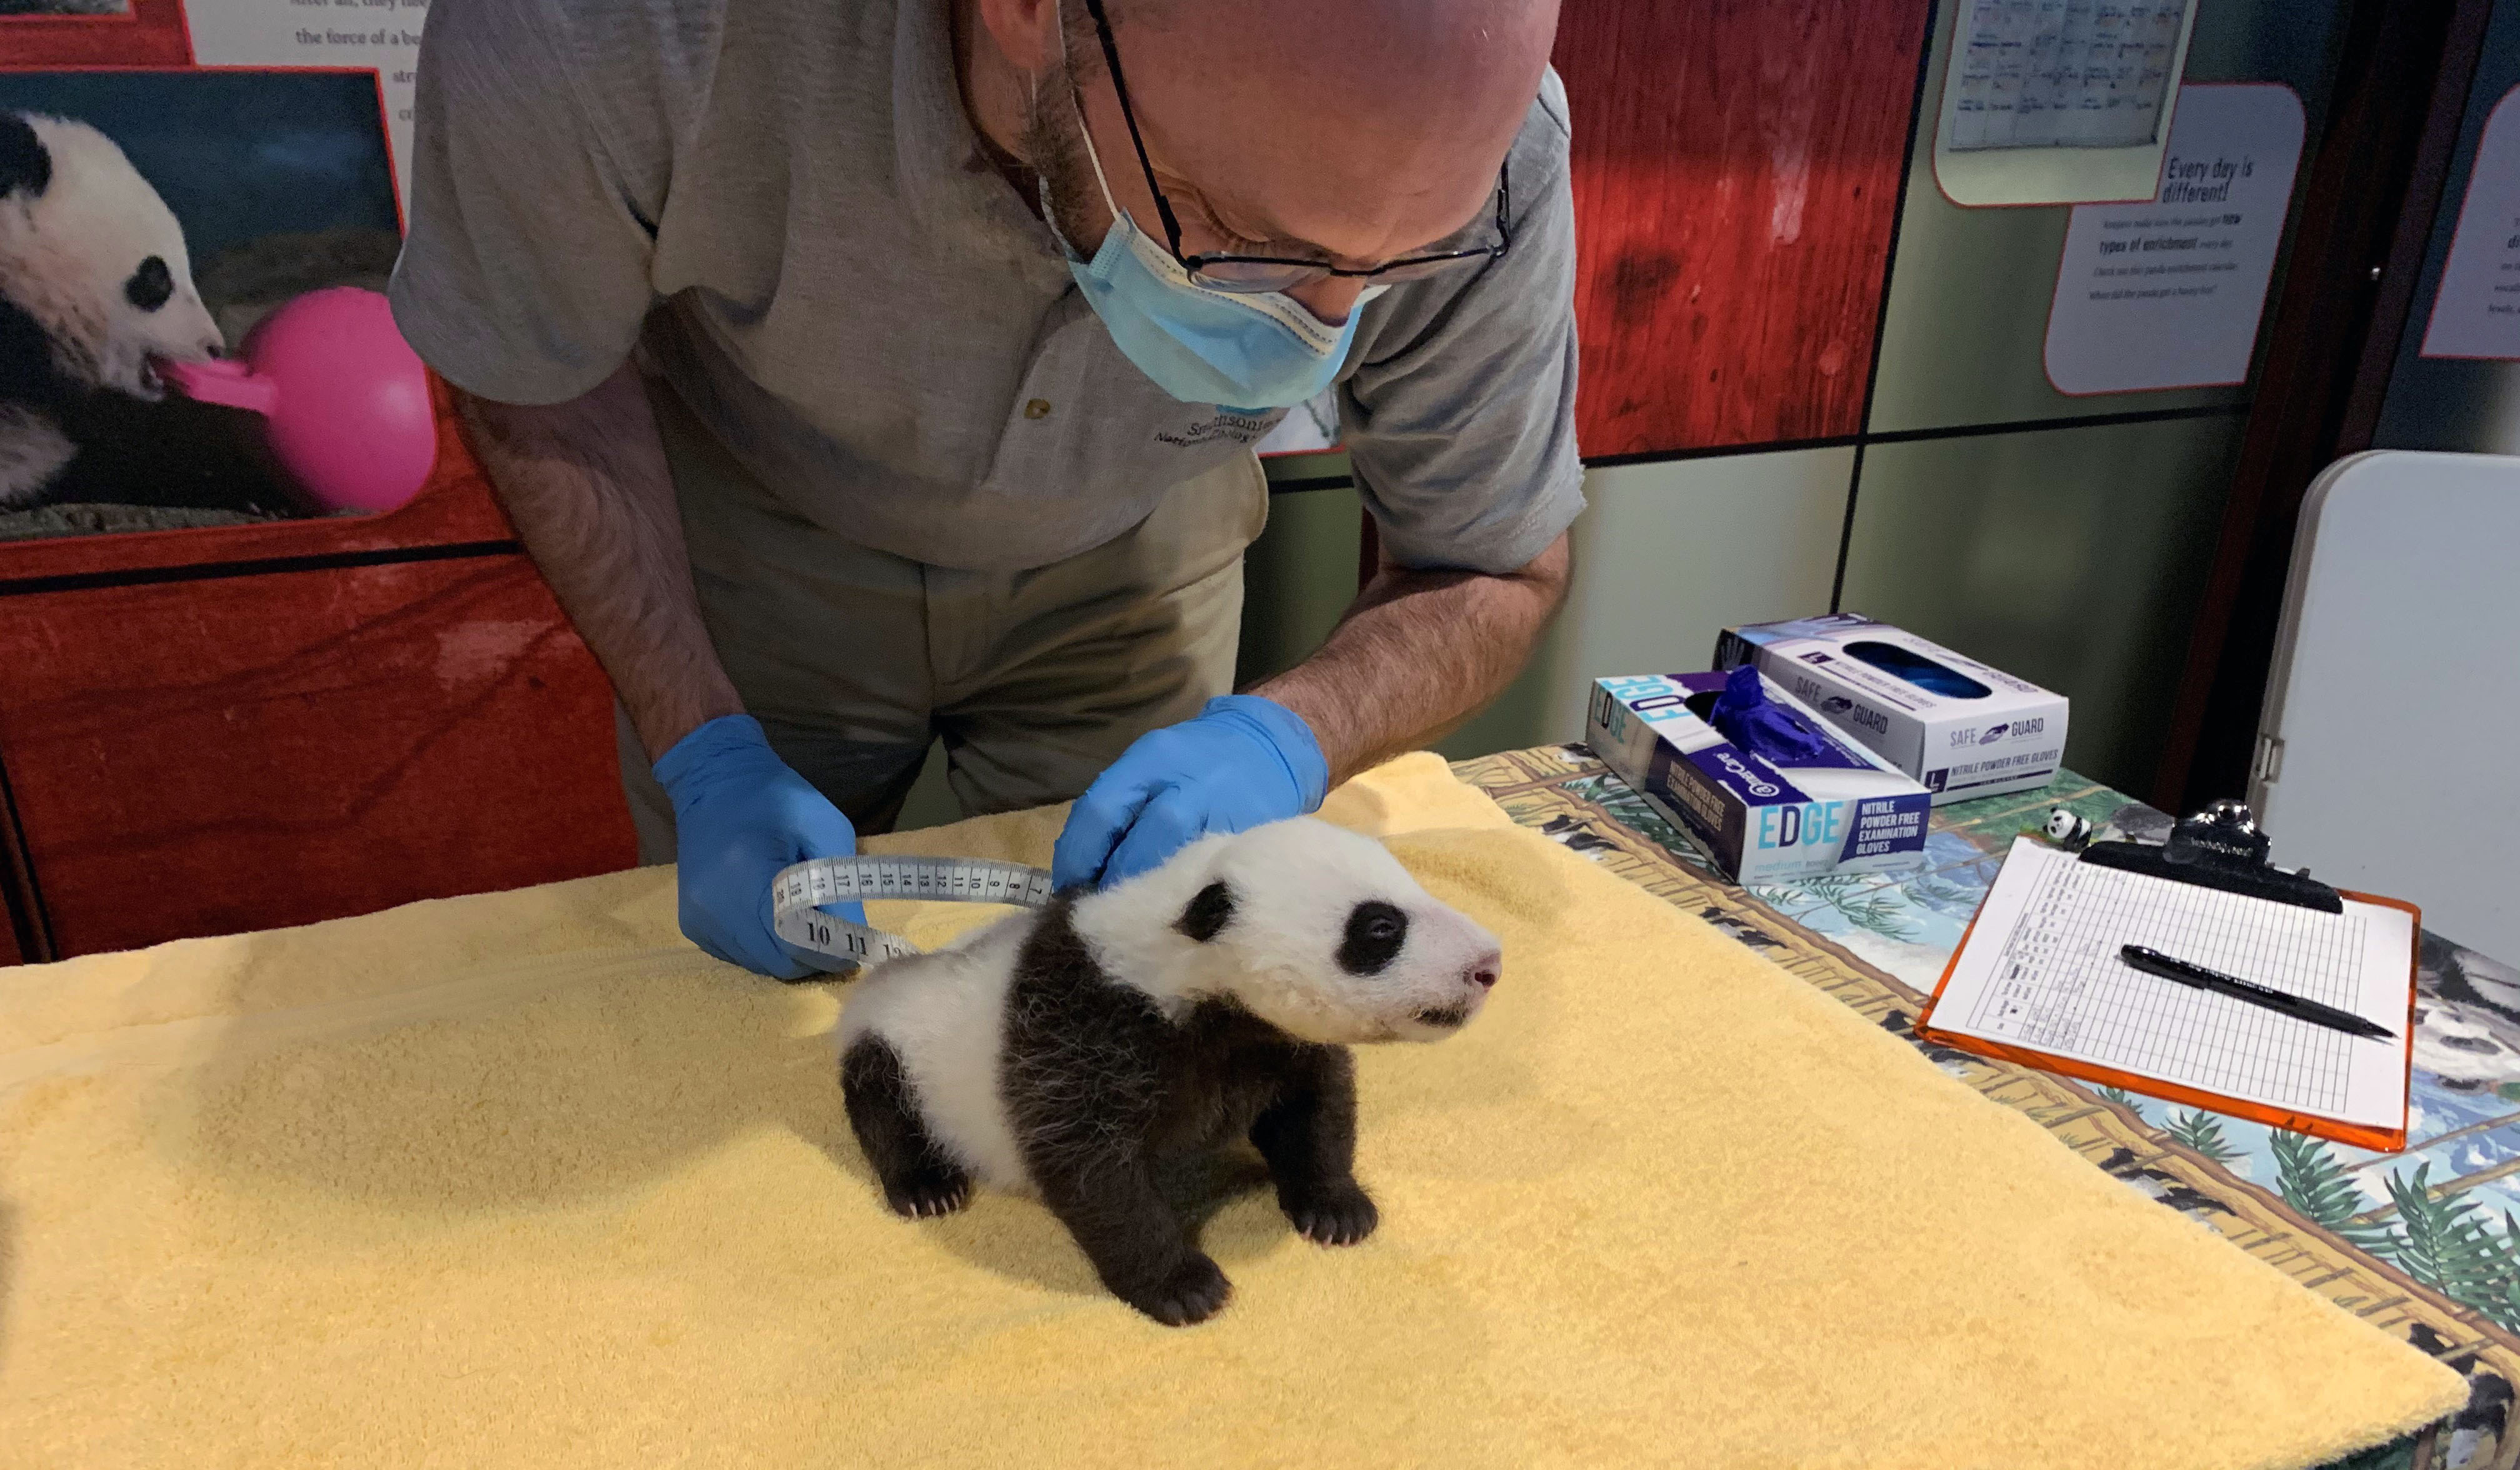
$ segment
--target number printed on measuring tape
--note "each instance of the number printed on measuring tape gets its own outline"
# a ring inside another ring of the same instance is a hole
[[[832,959],[842,969],[918,953],[906,940],[866,925],[853,923],[820,912],[828,904],[890,900],[994,903],[1038,909],[1049,902],[1053,892],[1050,874],[1042,869],[996,860],[863,855],[813,860],[783,869],[773,881],[774,929],[789,945]]]

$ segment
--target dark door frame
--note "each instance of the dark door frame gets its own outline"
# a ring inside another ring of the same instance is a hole
[[[2457,141],[2495,0],[2355,0],[2349,8],[2335,99],[2316,152],[2206,589],[2195,619],[2168,736],[2149,799],[2178,813],[2246,791],[2302,499],[2315,477],[2335,459],[2370,448]]]

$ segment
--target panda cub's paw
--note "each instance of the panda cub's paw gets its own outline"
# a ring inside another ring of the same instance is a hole
[[[1225,1306],[1232,1293],[1231,1282],[1212,1259],[1203,1253],[1192,1249],[1161,1282],[1153,1287],[1121,1294],[1130,1305],[1165,1326],[1188,1326],[1212,1316]]]
[[[1351,1179],[1314,1185],[1299,1195],[1281,1194],[1282,1209],[1299,1234],[1317,1244],[1332,1247],[1359,1243],[1372,1233],[1378,1223],[1378,1211],[1369,1195]]]
[[[908,1219],[936,1218],[959,1211],[969,1202],[973,1182],[967,1172],[949,1165],[923,1164],[883,1181],[888,1206],[896,1213]]]

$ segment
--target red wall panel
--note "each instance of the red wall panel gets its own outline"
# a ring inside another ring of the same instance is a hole
[[[1858,433],[1929,2],[1925,0],[1564,0],[1554,60],[1569,92],[1579,248],[1580,442],[1588,459]]]
[[[193,58],[180,0],[132,0],[129,15],[101,17],[15,16],[0,19],[0,67],[129,66],[190,66]]]
[[[608,685],[526,558],[514,554],[14,596],[0,606],[0,749],[58,953],[64,957],[185,936],[308,922],[426,898],[582,876],[635,863],[635,840],[617,782]],[[146,883],[155,910],[123,902]]]

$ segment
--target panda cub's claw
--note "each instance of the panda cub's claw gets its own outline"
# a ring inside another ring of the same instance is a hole
[[[1204,1253],[1192,1249],[1161,1282],[1151,1288],[1124,1294],[1129,1305],[1166,1326],[1189,1326],[1204,1320],[1223,1309],[1232,1294],[1232,1284],[1214,1261]]]
[[[1378,1211],[1371,1198],[1352,1179],[1318,1187],[1303,1197],[1282,1199],[1282,1209],[1298,1234],[1318,1245],[1342,1246],[1362,1242],[1378,1225]]]
[[[906,1219],[938,1218],[964,1209],[971,1198],[971,1179],[964,1170],[948,1166],[924,1165],[907,1172],[904,1176],[883,1181],[888,1207]]]

